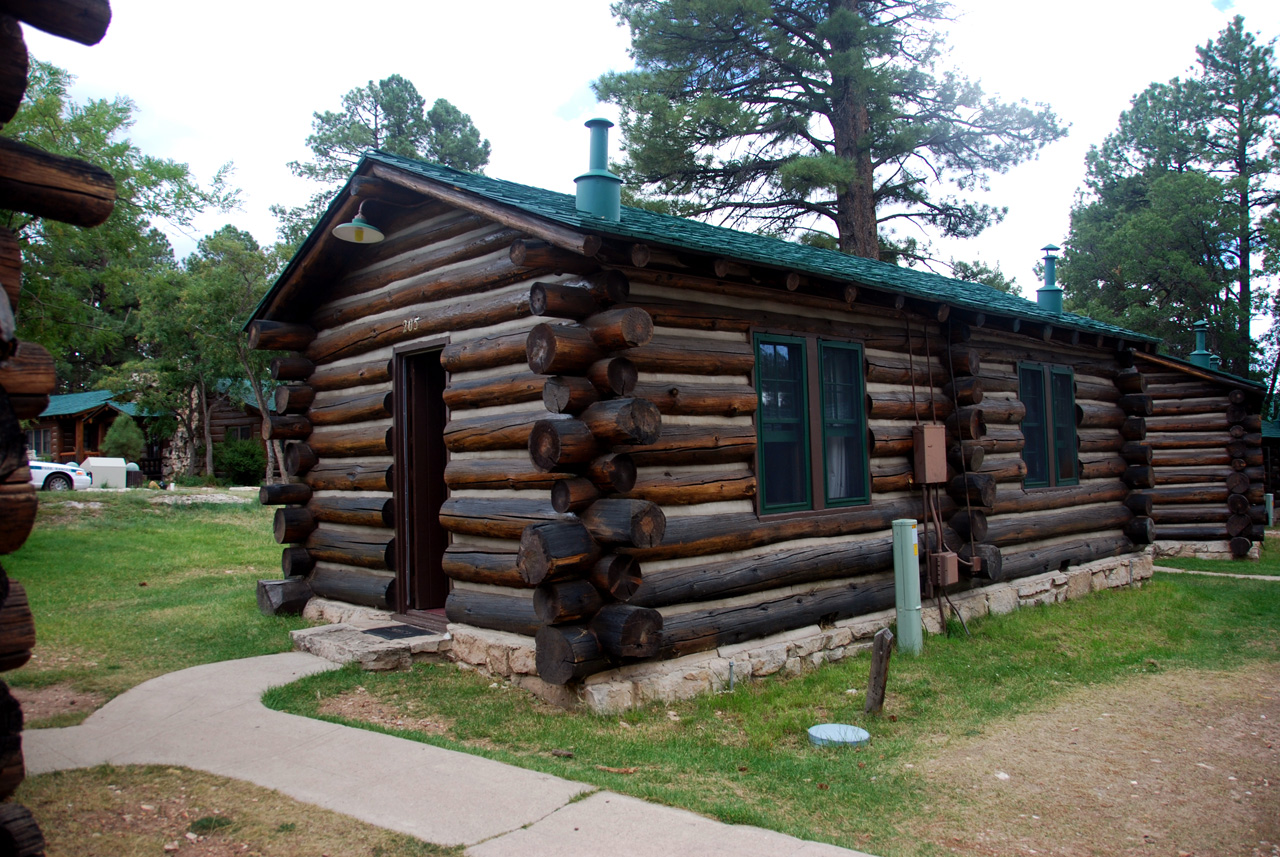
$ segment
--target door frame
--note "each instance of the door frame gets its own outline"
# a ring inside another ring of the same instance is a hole
[[[413,423],[412,398],[408,393],[405,367],[407,362],[431,352],[440,352],[450,341],[449,335],[438,335],[393,347],[392,366],[393,404],[393,486],[395,522],[395,612],[410,618],[423,613],[422,608],[415,607],[412,602],[417,590],[412,574],[417,535],[414,524],[414,503],[409,501],[409,490],[413,483],[412,475],[408,471],[412,439],[404,429]],[[443,427],[448,423],[449,409],[440,401],[444,409],[440,435],[436,438],[447,462],[447,450],[443,450]],[[444,380],[440,392],[447,386],[448,373],[444,371]],[[439,475],[441,487],[443,483],[443,470]],[[448,532],[441,530],[444,538],[448,540]],[[444,490],[447,499],[447,486]]]

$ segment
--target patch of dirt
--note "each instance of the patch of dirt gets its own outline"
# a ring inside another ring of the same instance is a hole
[[[216,492],[193,494],[164,492],[148,498],[148,502],[153,504],[186,505],[210,503],[211,504],[248,504],[252,502],[256,503],[256,497],[235,496],[227,493],[220,493]]]
[[[92,712],[106,703],[107,697],[99,693],[77,690],[67,684],[56,684],[39,688],[26,688],[18,687],[10,688],[10,692],[19,702],[23,711],[24,721],[28,724],[66,714]]]
[[[428,734],[444,735],[452,731],[452,721],[438,717],[418,718],[394,705],[386,703],[369,694],[363,685],[338,696],[326,699],[319,708],[319,714],[363,721],[389,728],[415,730]]]
[[[1022,716],[979,737],[955,742],[948,751],[922,764],[935,811],[903,831],[906,835],[928,839],[949,853],[967,855],[1167,855],[1280,857],[1280,665],[1271,664],[1233,672],[1181,671],[1137,677],[1123,684],[1077,690],[1049,711]]]

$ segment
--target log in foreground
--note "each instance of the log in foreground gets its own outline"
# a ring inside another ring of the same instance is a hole
[[[539,677],[550,684],[563,685],[609,668],[610,662],[594,633],[586,627],[575,625],[556,626],[544,626],[536,630],[536,664]]]
[[[607,498],[596,501],[581,516],[582,522],[598,543],[648,548],[661,544],[666,528],[666,518],[660,507],[650,501]]]
[[[22,212],[82,227],[98,226],[110,216],[116,200],[116,184],[111,175],[93,164],[53,154],[9,138],[0,138],[0,208]]]
[[[661,641],[660,633],[663,626],[663,617],[658,611],[637,605],[616,603],[603,606],[590,620],[589,627],[594,634],[601,648],[613,658],[634,657],[638,658],[649,657],[657,654]]]
[[[1065,566],[1080,565],[1091,561],[1134,551],[1138,549],[1128,537],[1122,534],[1110,535],[1096,535],[1074,539],[1056,544],[1026,548],[1006,548],[1002,553],[1004,579],[1011,579],[1059,570]]]
[[[314,594],[321,597],[385,610],[394,605],[395,599],[394,589],[395,583],[394,574],[368,570],[342,569],[319,565],[310,576],[309,581]]]
[[[604,600],[600,591],[589,580],[570,580],[544,583],[535,590],[533,600],[534,612],[543,624],[560,624],[589,619],[604,605]]]
[[[256,593],[257,604],[261,613],[268,616],[301,614],[313,594],[310,584],[305,579],[297,577],[282,579],[264,579],[258,581]]]
[[[601,550],[583,523],[574,519],[532,524],[521,533],[517,562],[521,575],[527,583],[537,585],[547,580],[583,572],[600,558]]]
[[[532,599],[524,595],[508,595],[497,592],[455,588],[450,591],[445,604],[446,617],[451,622],[530,636],[538,632],[540,623],[534,610]]]

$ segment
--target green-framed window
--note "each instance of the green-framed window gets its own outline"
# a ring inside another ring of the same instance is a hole
[[[1073,372],[1071,368],[1039,363],[1020,363],[1018,367],[1019,383],[1019,397],[1026,409],[1021,428],[1025,442],[1022,456],[1028,470],[1023,487],[1043,487],[1079,484]]]
[[[852,343],[797,336],[761,333],[755,336],[756,382],[760,404],[757,413],[759,502],[761,513],[780,513],[866,503],[870,495],[862,347]]]

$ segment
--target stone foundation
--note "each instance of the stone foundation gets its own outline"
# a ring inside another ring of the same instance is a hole
[[[449,625],[452,644],[447,656],[463,665],[505,678],[550,703],[569,709],[584,708],[600,714],[615,714],[649,702],[685,699],[704,693],[728,690],[736,683],[779,673],[795,675],[826,662],[838,661],[870,648],[873,635],[896,620],[894,609],[838,621],[829,627],[809,626],[768,637],[669,660],[629,665],[588,677],[583,682],[565,686],[551,685],[536,677],[534,640],[525,636],[460,625]],[[1152,576],[1152,549],[1143,552],[1100,560],[1068,569],[996,584],[952,595],[951,603],[966,622],[989,614],[1003,614],[1020,607],[1069,601],[1105,589],[1137,586]],[[931,633],[942,632],[938,611],[930,602],[923,611],[925,627]]]
[[[1225,540],[1200,542],[1186,541],[1157,541],[1150,546],[1156,560],[1176,557],[1221,560],[1230,560],[1234,559],[1255,561],[1260,558],[1261,543],[1255,542],[1246,557],[1235,558],[1231,551],[1229,542]]]

